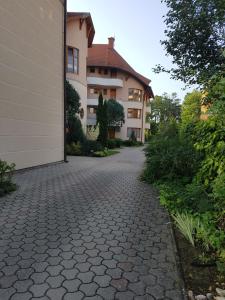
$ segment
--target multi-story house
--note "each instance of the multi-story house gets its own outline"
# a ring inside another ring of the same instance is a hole
[[[84,132],[86,132],[87,108],[87,78],[86,73],[87,63],[88,49],[92,44],[95,32],[92,20],[90,13],[85,13],[67,12],[67,36],[66,40],[67,50],[67,68],[66,77],[68,81],[72,84],[78,93],[80,97],[81,108],[80,117]]]
[[[87,101],[87,126],[89,131],[96,123],[96,111],[98,103],[98,97],[101,92],[105,100],[106,99],[114,99],[123,105],[125,114],[125,124],[120,128],[110,129],[109,134],[110,138],[120,138],[124,140],[129,138],[133,131],[138,141],[144,142],[145,130],[150,128],[148,123],[146,123],[146,113],[149,109],[148,103],[151,98],[154,97],[151,87],[149,86],[150,80],[135,71],[120,55],[114,48],[114,38],[110,37],[108,40],[108,44],[94,44],[88,49],[87,72],[87,82],[88,86]]]
[[[66,0],[32,1],[29,0],[19,1],[0,0],[0,98],[0,159],[15,163],[17,169],[26,168],[58,161],[62,161],[65,158],[64,153],[64,132],[65,128],[64,123],[65,118],[64,109],[64,25],[66,10]]]

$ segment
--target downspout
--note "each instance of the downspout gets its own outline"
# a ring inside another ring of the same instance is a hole
[[[64,68],[63,73],[64,73],[63,77],[64,95],[64,162],[69,162],[67,161],[66,148],[66,129],[67,123],[66,112],[67,108],[66,93],[66,36],[67,12],[67,0],[64,0]]]

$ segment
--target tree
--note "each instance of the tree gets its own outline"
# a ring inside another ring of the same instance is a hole
[[[168,122],[171,119],[175,119],[177,122],[180,118],[180,101],[177,97],[177,93],[173,93],[171,96],[165,93],[161,96],[155,96],[154,100],[151,103],[151,112],[149,115],[150,123],[154,122],[156,124]]]
[[[117,101],[116,101],[113,99],[109,99],[107,102],[107,107],[108,123],[108,127],[122,127],[125,121],[124,109],[122,105]]]
[[[184,101],[181,108],[181,112],[182,128],[188,127],[187,126],[188,124],[195,123],[200,120],[201,108],[202,93],[198,91],[194,90],[193,92],[189,93],[185,96]]]
[[[66,80],[66,94],[67,112],[67,117],[68,119],[72,117],[72,118],[77,114],[79,113],[80,107],[80,97],[76,90],[74,88],[70,83],[70,82]]]
[[[79,142],[83,142],[85,138],[82,128],[81,122],[78,116],[77,115],[80,111],[80,97],[79,95],[72,85],[66,80],[66,100],[67,106],[66,110],[67,122],[67,143],[70,144],[73,142],[77,143],[79,140]]]
[[[108,128],[108,121],[107,106],[107,102],[103,100],[102,94],[100,94],[98,99],[97,116],[97,124],[95,125],[99,125],[99,135],[97,139],[102,145],[102,146],[106,147],[107,146]]]
[[[194,84],[196,83],[201,85],[208,81],[214,74],[224,69],[225,63],[225,57],[223,54],[225,47],[225,27],[224,23],[225,17],[225,0],[163,0],[169,9],[165,17],[165,23],[167,27],[165,31],[166,39],[160,42],[165,48],[167,55],[171,55],[173,59],[173,62],[176,67],[168,70],[159,65],[155,69],[156,72],[164,71],[170,73],[172,78],[181,80],[188,84]]]

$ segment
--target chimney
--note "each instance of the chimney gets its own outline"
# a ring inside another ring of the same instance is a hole
[[[108,47],[109,49],[113,49],[114,47],[115,38],[113,37],[109,37],[108,40]]]

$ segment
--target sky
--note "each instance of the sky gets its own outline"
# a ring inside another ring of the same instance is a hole
[[[167,11],[167,7],[158,0],[115,0],[111,1],[101,0],[68,0],[68,5],[67,10],[78,12],[90,12],[91,14],[95,29],[94,43],[104,44],[108,43],[108,37],[112,36],[115,37],[115,48],[124,59],[138,72],[150,79],[152,88],[155,95],[161,95],[166,92],[170,94],[176,92],[182,101],[186,93],[193,89],[191,88],[183,90],[184,84],[179,81],[170,79],[169,74],[163,73],[159,74],[155,74],[152,69],[155,65],[160,64],[166,67],[172,67],[172,59],[168,57],[160,42],[164,37],[165,24],[163,22],[163,16]]]

